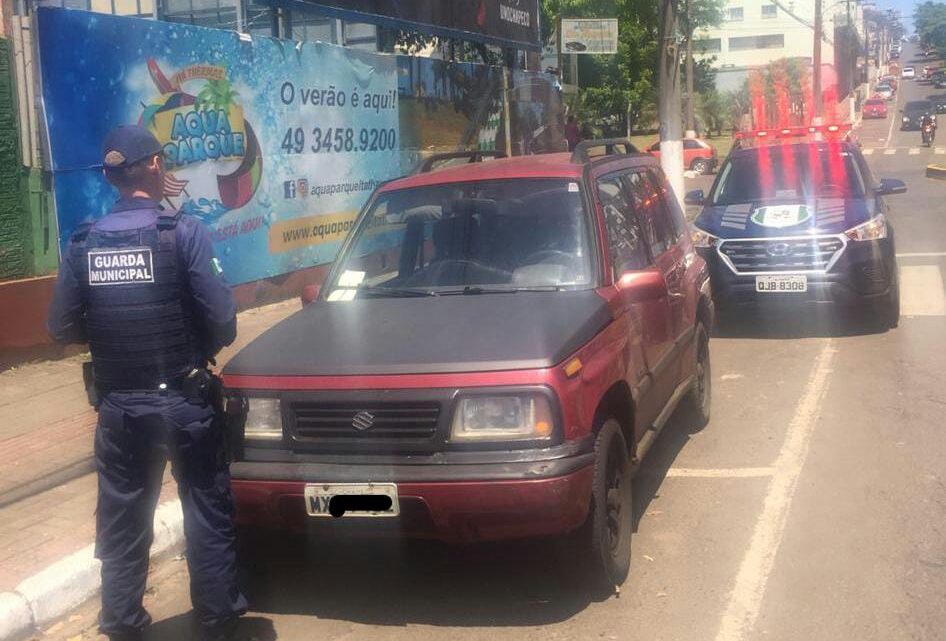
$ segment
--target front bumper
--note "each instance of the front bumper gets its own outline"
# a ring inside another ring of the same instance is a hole
[[[236,504],[236,519],[239,525],[353,535],[428,538],[446,541],[483,541],[559,535],[574,530],[584,522],[590,505],[593,471],[593,453],[585,451],[558,458],[481,463],[468,456],[449,463],[340,463],[243,461],[231,464],[232,486]],[[396,482],[401,514],[391,518],[312,518],[305,513],[304,490],[306,484],[365,482]]]
[[[893,236],[881,240],[861,242],[849,242],[838,259],[827,272],[807,272],[807,292],[760,293],[756,291],[756,273],[737,274],[722,260],[715,248],[701,248],[699,252],[709,264],[714,299],[718,309],[747,305],[761,306],[796,305],[827,303],[853,307],[887,296],[897,277]]]

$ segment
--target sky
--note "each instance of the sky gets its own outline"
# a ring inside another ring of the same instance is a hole
[[[912,16],[918,0],[874,0],[880,9],[892,9],[901,13],[903,22],[906,28],[907,34],[913,34],[913,29]]]

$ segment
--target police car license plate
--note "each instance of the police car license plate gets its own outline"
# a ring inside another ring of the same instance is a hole
[[[791,275],[759,275],[755,279],[757,293],[800,293],[807,292],[807,276],[802,274],[793,274]]]
[[[365,484],[347,483],[338,484],[307,484],[303,490],[308,516],[319,517],[394,517],[399,515],[398,491],[395,483],[369,483]]]

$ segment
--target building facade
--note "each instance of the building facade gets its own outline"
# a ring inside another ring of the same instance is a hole
[[[702,31],[695,36],[694,48],[699,58],[712,60],[717,73],[717,88],[722,91],[735,91],[741,87],[749,71],[783,58],[799,59],[811,64],[813,59],[815,16],[815,0],[729,0],[724,8],[724,19],[719,27]],[[854,66],[857,56],[856,47],[852,61],[850,46],[838,46],[851,41],[863,42],[863,10],[860,0],[824,0],[822,11],[822,37],[821,48],[822,64],[836,71],[838,67]]]

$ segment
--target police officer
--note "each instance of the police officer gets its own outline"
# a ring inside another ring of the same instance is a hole
[[[142,603],[148,569],[154,511],[159,496],[166,459],[170,458],[182,503],[192,601],[206,639],[231,639],[239,616],[245,612],[246,602],[237,587],[232,498],[219,414],[209,390],[214,386],[206,367],[216,353],[236,338],[235,304],[205,229],[196,220],[162,208],[164,169],[161,144],[146,128],[122,125],[108,134],[103,147],[104,174],[121,196],[108,215],[75,231],[63,259],[48,322],[50,333],[59,343],[88,342],[92,356],[91,373],[99,414],[94,446],[98,478],[96,555],[102,562],[102,607],[99,617],[100,630],[111,639],[138,639],[151,620]]]

